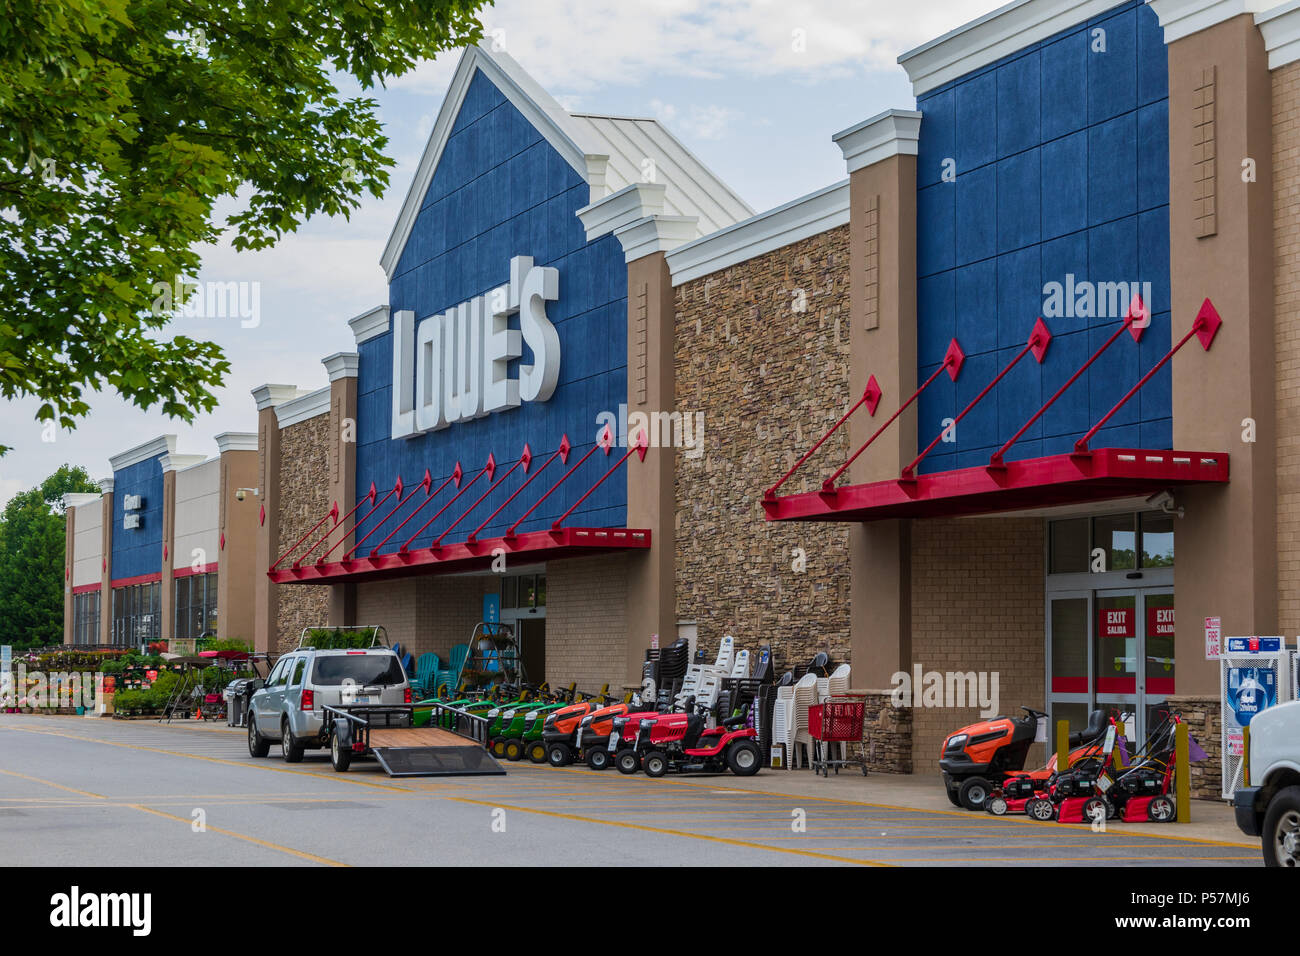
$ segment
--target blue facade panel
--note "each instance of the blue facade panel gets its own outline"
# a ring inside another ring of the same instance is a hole
[[[923,95],[916,106],[923,113],[918,154],[918,375],[922,381],[937,368],[953,336],[969,357],[956,385],[943,376],[920,401],[917,443],[923,448],[1013,357],[1026,340],[1040,315],[1055,336],[1041,367],[1028,356],[960,423],[953,443],[940,443],[919,469],[926,472],[982,464],[1073,374],[1122,319],[1130,298],[1107,290],[1141,291],[1153,318],[1139,346],[1126,334],[1010,451],[1010,459],[1063,452],[1164,354],[1170,343],[1168,127],[1167,57],[1157,17],[1144,3],[1130,2]],[[1170,448],[1172,440],[1171,376],[1167,366],[1095,437],[1094,444]],[[1049,283],[1094,289],[1091,299],[1064,304],[1063,314],[1047,315]]]
[[[620,243],[610,235],[589,243],[575,211],[591,202],[588,184],[481,72],[471,82],[389,288],[390,311],[413,310],[417,323],[508,282],[510,258],[524,255],[559,271],[559,297],[547,304],[547,314],[558,333],[561,350],[558,386],[551,398],[407,439],[392,440],[392,331],[360,344],[357,469],[357,493],[364,496],[372,481],[382,496],[400,474],[409,492],[429,470],[435,489],[460,463],[468,483],[493,453],[501,474],[518,460],[526,442],[534,453],[533,473],[566,435],[574,447],[567,466],[556,460],[479,537],[501,533],[596,442],[598,414],[616,413],[627,398],[626,267]],[[547,528],[604,474],[624,450],[616,447],[609,458],[599,450],[517,529],[522,532]],[[619,527],[626,523],[626,477],[620,470],[601,486],[565,523],[570,526]],[[464,539],[520,486],[526,475],[518,469],[446,536],[447,543]],[[490,487],[485,474],[409,545],[426,547]],[[450,485],[380,551],[393,552],[457,493]],[[367,552],[425,499],[422,491],[363,546]],[[521,361],[511,362],[511,377],[532,357],[525,342]],[[390,507],[392,500],[359,530],[363,536]]]
[[[163,475],[160,457],[155,457],[114,472],[112,544],[110,564],[110,578],[114,580],[161,573],[162,564]],[[139,528],[126,529],[122,526],[127,513],[122,506],[126,495],[139,495],[142,499],[142,507],[133,513],[141,515]]]

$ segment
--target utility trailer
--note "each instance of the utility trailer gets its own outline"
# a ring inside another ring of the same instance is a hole
[[[336,772],[346,772],[354,759],[373,756],[388,775],[395,777],[484,775],[505,775],[505,771],[486,748],[487,720],[477,715],[439,703],[419,704],[377,704],[324,706],[332,765]],[[415,727],[413,721],[416,708],[436,711],[430,726]]]

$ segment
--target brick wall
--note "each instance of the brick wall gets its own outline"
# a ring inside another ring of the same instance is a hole
[[[624,683],[627,579],[626,556],[616,554],[600,557],[567,559],[547,564],[546,679],[555,687],[576,683],[579,690],[594,692],[604,683],[610,683],[612,694]]]
[[[357,619],[361,624],[378,624],[385,627],[390,643],[399,643],[416,657],[425,652],[435,652],[445,663],[454,644],[469,643],[475,625],[482,620],[483,594],[499,589],[498,578],[482,576],[419,576],[405,579],[361,584],[357,585]]]
[[[704,453],[697,458],[678,453],[676,485],[676,585],[678,619],[698,621],[700,647],[715,651],[722,635],[733,634],[742,648],[770,642],[778,670],[805,663],[819,649],[842,661],[849,658],[849,629],[847,528],[836,523],[775,525],[764,522],[761,495],[840,416],[849,403],[849,234],[845,225],[678,287],[676,302],[676,408],[684,413],[704,412]],[[783,490],[804,490],[847,458],[847,429],[837,433]],[[807,564],[804,574],[793,570],[794,548],[803,548]]]
[[[1277,437],[1278,632],[1291,635],[1300,632],[1300,61],[1272,72],[1274,211],[1274,263]],[[1260,441],[1273,440],[1273,436],[1260,435]]]
[[[275,548],[275,557],[285,552],[311,528],[331,506],[328,493],[328,446],[330,435],[330,415],[324,414],[281,429],[279,540]],[[334,623],[329,621],[329,590],[328,586],[296,584],[272,585],[278,588],[278,607],[274,650],[281,652],[295,646],[303,628]]]
[[[912,660],[926,671],[997,671],[999,676],[999,713],[1017,714],[1021,704],[1041,708],[1045,700],[1044,521],[1031,518],[920,520],[912,526]],[[918,773],[937,772],[939,743],[951,731],[981,719],[978,708],[913,708],[913,770]],[[1034,745],[1027,766],[1040,765],[1045,758],[1042,745]]]

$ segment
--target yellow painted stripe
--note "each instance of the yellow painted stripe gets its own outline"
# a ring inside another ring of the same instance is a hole
[[[80,795],[100,799],[106,799],[104,795],[67,786],[47,780],[13,771],[0,769],[0,773],[37,783]]]
[[[344,868],[346,864],[250,836],[212,826],[206,826],[206,830],[237,839],[323,865]],[[190,819],[173,815],[138,804],[127,804],[130,808],[189,825],[194,822]]]
[[[868,866],[879,866],[884,865],[877,861],[774,846],[692,832],[648,826],[629,822],[605,820],[573,814],[505,804],[499,802],[475,800],[462,797],[452,796],[445,799],[458,802],[517,811],[561,819],[686,838],[702,841],[771,852],[797,855],[810,858]]]

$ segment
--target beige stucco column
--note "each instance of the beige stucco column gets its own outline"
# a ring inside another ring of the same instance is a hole
[[[340,517],[350,512],[356,502],[356,445],[359,354],[354,352],[332,354],[321,360],[329,376],[330,386],[329,488],[330,501],[338,505]],[[356,584],[331,585],[329,619],[330,624],[356,624],[357,606]],[[353,535],[349,532],[340,551],[350,548],[353,542]],[[337,537],[330,537],[331,544],[337,541]]]
[[[218,636],[222,639],[239,639],[252,642],[255,638],[256,585],[259,574],[258,566],[248,558],[256,554],[259,528],[258,507],[260,496],[254,497],[246,489],[243,503],[235,497],[239,489],[259,488],[258,434],[227,432],[216,436],[220,460],[218,506]]]
[[[1271,85],[1265,45],[1252,15],[1233,14],[1233,5],[1196,0],[1156,0],[1151,4],[1164,27],[1168,53],[1170,150],[1170,240],[1173,340],[1189,330],[1205,297],[1211,298],[1224,323],[1208,354],[1193,339],[1172,362],[1174,448],[1230,453],[1230,483],[1177,492],[1186,516],[1175,524],[1175,556],[1177,693],[1218,694],[1218,669],[1204,659],[1204,617],[1219,616],[1227,636],[1277,633],[1276,446],[1273,262]],[[1244,181],[1243,163],[1253,159],[1254,182]],[[1242,441],[1248,418],[1254,422],[1255,441]]]
[[[671,276],[663,254],[697,235],[696,218],[661,215],[665,187],[660,184],[633,184],[578,211],[589,241],[611,232],[622,244],[627,265],[627,416],[688,411],[674,409],[675,305]],[[651,549],[628,552],[625,663],[628,683],[639,683],[644,654],[656,634],[662,647],[676,639],[675,520],[676,516],[674,477],[677,450],[658,435],[651,439],[643,462],[635,455],[627,461],[627,527],[651,530]],[[637,439],[633,433],[625,437],[630,444]]]
[[[258,524],[255,564],[253,639],[255,651],[269,651],[276,630],[277,600],[277,587],[270,582],[266,572],[279,553],[273,553],[278,540],[280,433],[274,406],[297,396],[295,386],[266,384],[252,390],[258,413],[258,432],[257,495],[248,494],[237,506],[251,509],[256,513]]]
[[[99,643],[104,644],[109,643],[112,635],[113,593],[111,588],[114,478],[106,478],[98,481],[101,491],[101,594]]]
[[[849,420],[850,447],[857,450],[916,388],[916,159],[921,113],[892,109],[833,136],[845,158],[850,177],[850,393],[856,400],[873,375],[883,393],[874,418],[861,409]],[[853,525],[850,529],[851,607],[850,642],[854,686],[887,689],[894,673],[911,667],[911,614],[910,521],[890,520]],[[847,477],[855,484],[895,478],[916,452],[916,419],[913,405],[851,467]]]

